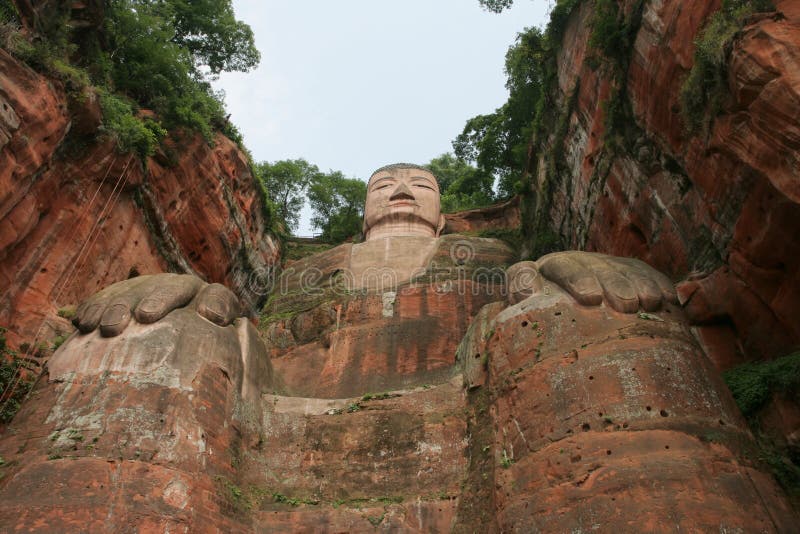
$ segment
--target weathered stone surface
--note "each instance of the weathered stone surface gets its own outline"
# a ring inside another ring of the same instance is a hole
[[[294,396],[330,398],[344,397],[444,382],[453,375],[457,347],[472,319],[485,303],[505,299],[504,272],[499,268],[513,261],[513,252],[501,241],[453,235],[437,239],[413,237],[378,238],[359,245],[346,244],[294,263],[281,283],[287,292],[272,297],[261,325],[276,369]],[[339,286],[336,276],[343,278]]]
[[[438,237],[444,225],[444,219],[440,212],[440,199],[438,182],[433,174],[423,167],[406,164],[393,164],[381,168],[374,172],[367,183],[367,197],[365,201],[363,230],[365,241],[392,236],[409,236]]]
[[[680,109],[680,88],[692,65],[696,35],[721,3],[716,0],[689,3],[666,0],[645,3],[625,83],[636,123],[625,125],[635,142],[610,155],[603,142],[607,138],[604,105],[615,93],[612,69],[594,69],[584,60],[592,53],[588,45],[592,6],[588,1],[576,8],[567,25],[558,64],[560,89],[565,103],[579,79],[579,88],[563,147],[555,147],[564,154],[568,169],[554,184],[553,202],[547,217],[550,227],[560,232],[569,248],[636,257],[678,279],[694,271],[696,279],[705,277],[694,299],[706,301],[717,331],[703,332],[711,325],[703,320],[701,335],[719,337],[721,325],[738,338],[733,342],[708,344],[709,348],[739,344],[744,351],[734,356],[725,351],[711,357],[728,365],[750,358],[781,356],[800,342],[800,324],[797,320],[800,289],[800,207],[797,155],[800,151],[800,30],[800,16],[794,1],[776,1],[781,16],[755,16],[734,43],[728,63],[730,97],[708,133],[688,134]],[[536,187],[544,187],[546,171],[545,165],[531,170]]]
[[[592,308],[577,306],[560,289],[550,286],[546,293],[529,298],[496,314],[488,323],[475,323],[465,341],[484,360],[484,378],[472,376],[470,384],[484,383],[493,393],[478,409],[484,411],[494,432],[482,450],[493,457],[493,477],[467,487],[460,499],[468,499],[470,494],[491,489],[492,499],[483,499],[487,515],[496,519],[499,531],[587,532],[598,525],[611,531],[727,530],[789,532],[798,520],[775,482],[752,460],[754,443],[727,389],[710,363],[696,345],[679,308],[670,305],[657,314],[620,314],[605,306]]]
[[[262,421],[261,394],[279,387],[273,377],[270,362],[253,326],[242,318],[229,327],[219,327],[199,315],[192,305],[174,311],[157,323],[148,325],[130,324],[121,337],[103,338],[99,331],[71,337],[49,361],[49,374],[44,376],[26,407],[18,414],[0,442],[0,454],[4,459],[0,511],[3,524],[43,532],[111,528],[134,525],[143,530],[214,531],[248,531],[248,520],[239,514],[228,498],[238,457],[259,443]]]
[[[518,229],[521,223],[519,207],[520,197],[516,196],[509,200],[492,206],[453,213],[444,214],[446,223],[444,233],[451,234],[480,232],[489,230]]]
[[[446,532],[450,530],[466,460],[464,455],[467,440],[460,380],[437,386],[400,391],[387,398],[326,400],[265,396],[264,404],[266,410],[264,448],[270,454],[250,454],[248,485],[262,486],[287,497],[313,503],[294,508],[267,498],[256,515],[257,530],[276,532],[289,527],[301,531],[337,531],[333,525],[358,532],[378,527],[414,532]]]
[[[461,237],[484,262],[463,261],[450,254],[453,238],[439,239],[433,257],[448,258],[455,270],[433,281],[433,268],[397,288],[391,299],[375,289],[355,294],[322,293],[328,300],[283,301],[312,307],[289,309],[296,319],[311,314],[294,325],[276,308],[271,324],[284,322],[285,345],[266,350],[251,323],[241,319],[226,327],[207,320],[202,287],[192,301],[151,325],[135,322],[139,308],[126,295],[142,296],[159,279],[165,288],[175,275],[144,276],[115,285],[80,308],[78,322],[100,327],[87,334],[76,334],[52,357],[48,373],[0,443],[0,517],[9,524],[40,531],[123,524],[158,530],[256,532],[368,530],[375,528],[414,532],[533,530],[555,532],[591,529],[596,523],[615,530],[679,525],[682,530],[790,531],[797,519],[776,485],[754,458],[753,440],[712,363],[699,351],[681,310],[666,300],[658,312],[619,313],[605,303],[585,308],[548,280],[526,299],[507,308],[502,285],[460,277],[492,262],[502,264],[509,251],[497,241]],[[103,320],[92,321],[93,305],[123,302],[133,317],[120,334],[104,338]],[[315,317],[326,317],[328,328],[306,331]],[[349,257],[322,252],[320,261],[332,268],[331,257]],[[571,253],[597,260],[596,254]]]

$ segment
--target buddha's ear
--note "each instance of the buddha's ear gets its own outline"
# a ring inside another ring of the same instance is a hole
[[[438,226],[437,227],[435,237],[439,237],[444,229],[446,224],[446,220],[444,214],[440,214]]]

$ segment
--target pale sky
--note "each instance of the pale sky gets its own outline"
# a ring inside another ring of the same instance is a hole
[[[543,26],[551,3],[546,0],[517,0],[515,6],[500,15],[484,11],[475,0],[233,0],[236,17],[251,25],[262,57],[259,68],[248,73],[224,73],[214,87],[224,90],[232,122],[240,128],[256,162],[303,158],[325,170],[338,170],[364,181],[374,170],[388,163],[402,162],[424,164],[439,155],[452,150],[451,143],[471,116],[491,112],[506,101],[504,58],[517,33],[530,26]],[[306,206],[297,235],[312,235]]]

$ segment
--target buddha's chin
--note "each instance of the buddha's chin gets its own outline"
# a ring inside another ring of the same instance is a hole
[[[368,228],[366,234],[366,240],[380,237],[407,236],[435,237],[436,230],[435,225],[431,222],[410,211],[408,212],[396,211],[391,214],[383,217],[375,221]]]

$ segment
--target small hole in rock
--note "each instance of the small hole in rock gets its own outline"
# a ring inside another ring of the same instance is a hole
[[[584,431],[588,431],[592,428],[591,427],[589,423],[584,423],[582,426],[582,430]]]
[[[562,312],[558,311],[560,312],[555,312],[555,314],[553,315],[557,316],[561,316],[562,314]]]
[[[477,359],[479,359],[481,355],[479,354],[481,353],[476,353],[478,354],[475,354],[474,358]]]
[[[660,412],[659,412],[662,417],[668,417],[668,415],[669,415],[667,411],[662,409]]]
[[[625,423],[623,423],[622,428],[628,428],[628,426],[629,426],[627,422]]]
[[[521,325],[523,328],[528,326],[528,322],[527,321],[523,321],[521,324]]]
[[[646,410],[649,411],[653,410],[652,409],[651,406],[646,406]]]
[[[612,451],[611,450],[607,450],[606,453],[607,455],[611,455],[612,453]]]
[[[590,375],[588,378],[590,379],[588,380],[593,380],[594,378],[594,377]]]
[[[720,425],[724,426],[725,424],[725,422],[724,421],[720,419],[719,422]]]
[[[669,450],[668,449],[670,448],[669,445],[665,445],[665,449]]]

